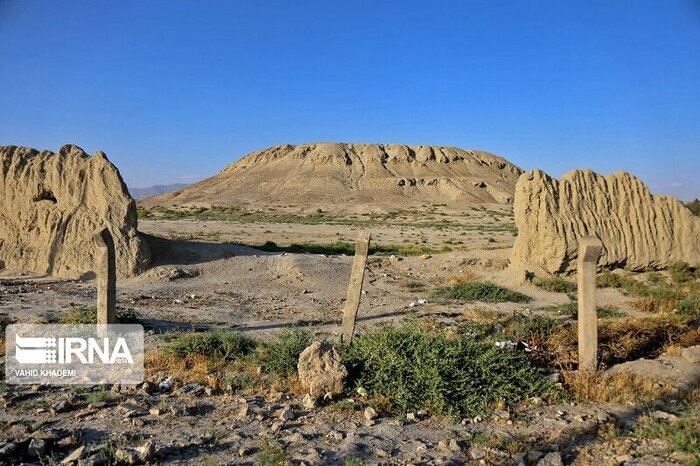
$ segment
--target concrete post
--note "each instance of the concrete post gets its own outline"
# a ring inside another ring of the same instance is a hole
[[[578,276],[578,338],[579,370],[593,372],[597,371],[597,352],[598,340],[597,317],[596,288],[596,276],[597,262],[603,246],[598,238],[590,236],[580,238],[577,270]]]
[[[341,332],[341,344],[349,345],[353,337],[356,321],[357,314],[361,297],[363,281],[371,236],[369,232],[360,232],[358,235],[355,248],[355,254],[353,264],[343,316]]]
[[[95,256],[95,272],[97,276],[97,324],[111,324],[116,322],[116,266],[114,242],[111,234],[107,228],[96,230],[93,234],[93,238],[97,246],[97,250]]]

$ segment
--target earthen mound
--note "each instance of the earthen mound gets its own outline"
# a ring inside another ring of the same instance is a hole
[[[89,156],[77,146],[65,145],[56,153],[15,146],[0,146],[0,266],[12,271],[33,273],[68,278],[78,278],[93,270],[93,253],[95,249],[92,234],[99,227],[108,227],[114,237],[118,274],[122,276],[134,275],[145,269],[150,261],[150,252],[147,243],[138,236],[136,207],[117,169],[101,151]]]
[[[346,206],[350,205],[401,206],[413,203],[511,203],[515,184],[522,170],[505,159],[485,152],[447,147],[368,144],[320,143],[297,145],[281,145],[252,153],[225,168],[219,174],[181,190],[142,201],[145,206],[216,205],[241,205],[267,206],[271,204],[307,206]]]
[[[601,176],[589,170],[573,170],[557,181],[538,169],[523,174],[518,181],[515,192],[514,212],[518,235],[512,251],[511,266],[517,270],[551,274],[572,272],[575,268],[578,251],[578,239],[587,235],[597,236],[603,243],[604,249],[598,265],[606,268],[625,267],[632,270],[661,269],[676,261],[684,261],[693,264],[700,262],[700,221],[680,201],[670,196],[652,195],[646,185],[631,174],[622,172]]]

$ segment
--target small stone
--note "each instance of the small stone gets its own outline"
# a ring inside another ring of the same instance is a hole
[[[428,450],[428,446],[425,444],[421,442],[417,442],[416,445],[416,452],[420,453]]]
[[[275,422],[271,425],[270,429],[272,433],[279,431],[283,427],[283,423],[281,422]]]
[[[243,403],[245,404],[242,404],[237,413],[238,416],[242,418],[246,418],[249,413],[250,409],[248,403]]]
[[[340,432],[336,431],[332,431],[328,434],[333,440],[338,441],[342,441],[344,438],[344,434]]]
[[[131,465],[139,463],[139,454],[135,449],[131,448],[118,448],[114,454],[115,459],[122,463],[125,463]]]
[[[625,455],[619,455],[615,456],[615,461],[620,464],[623,464],[627,462],[632,461],[632,456],[628,454],[623,454]]]
[[[310,394],[306,394],[302,402],[303,407],[310,410],[315,408],[317,407],[317,403],[316,398],[312,397]]]
[[[479,460],[485,458],[486,454],[486,453],[483,449],[477,448],[473,448],[469,450],[469,455],[471,459],[475,460]]]
[[[62,413],[67,411],[71,408],[71,404],[68,400],[64,400],[55,404],[51,407],[51,411],[54,413]]]
[[[238,451],[238,455],[241,457],[249,456],[249,455],[253,453],[254,451],[252,448],[248,447],[240,447]]]
[[[369,421],[372,420],[376,419],[378,415],[375,409],[371,407],[366,407],[364,411],[364,415],[365,419]]]
[[[385,450],[381,448],[376,448],[374,451],[375,456],[379,457],[380,458],[386,458],[390,457],[390,453]]]
[[[563,466],[563,463],[560,452],[550,452],[537,462],[537,466]]]
[[[537,450],[532,450],[527,453],[527,458],[528,462],[533,463],[539,460],[540,459],[544,456],[544,452]]]
[[[83,445],[75,450],[65,458],[61,461],[61,464],[68,464],[73,462],[77,462],[82,457],[83,453],[85,450],[85,446]]]
[[[664,420],[668,421],[677,419],[677,416],[673,414],[658,410],[650,413],[650,417],[654,419],[660,420]]]
[[[282,410],[279,416],[279,418],[283,421],[289,421],[294,419],[295,417],[294,413],[289,409],[286,409]]]
[[[406,419],[410,421],[415,421],[416,419],[416,414],[412,412],[408,412],[406,416]]]
[[[158,406],[154,406],[149,409],[149,414],[153,415],[154,416],[159,416],[165,413],[165,411],[162,407]]]
[[[684,359],[689,362],[693,364],[700,363],[700,345],[694,345],[696,346],[689,347],[684,349],[681,354]]]
[[[37,438],[32,438],[28,446],[27,454],[31,457],[41,457],[47,452],[48,448],[48,444],[45,440]]]
[[[151,462],[155,458],[156,454],[156,448],[155,441],[149,440],[137,448],[138,456],[139,460],[144,463]]]
[[[483,418],[480,416],[476,416],[472,419],[473,423],[479,423],[483,421]]]

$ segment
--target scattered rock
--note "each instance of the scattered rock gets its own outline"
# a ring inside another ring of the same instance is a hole
[[[311,410],[311,409],[315,409],[317,406],[317,399],[309,394],[306,394],[302,401],[302,404],[304,408]]]
[[[298,371],[300,383],[309,394],[314,397],[324,397],[328,394],[334,396],[342,393],[348,373],[342,362],[339,354],[332,344],[325,342],[321,342],[315,341],[301,353],[298,362]]]
[[[537,462],[537,466],[563,466],[563,463],[560,452],[550,452]]]
[[[375,419],[379,416],[378,415],[375,409],[371,407],[366,407],[364,411],[364,416],[366,420],[370,421]]]
[[[683,349],[682,353],[682,357],[689,362],[693,364],[697,364],[700,363],[700,345],[697,345]]]
[[[32,438],[29,443],[27,453],[29,457],[35,458],[39,458],[46,454],[48,450],[48,442],[42,439],[36,438]]]
[[[61,464],[68,464],[79,461],[80,460],[84,452],[86,447],[83,445],[75,450],[66,457],[61,461]]]
[[[282,421],[289,421],[294,419],[295,417],[293,412],[289,409],[285,409],[280,412],[279,417]]]

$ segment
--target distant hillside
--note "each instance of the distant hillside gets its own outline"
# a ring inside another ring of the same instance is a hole
[[[149,187],[135,188],[129,188],[129,192],[134,199],[143,199],[149,197],[167,193],[178,190],[184,188],[188,186],[188,184],[180,183],[173,183],[175,184],[159,185],[154,185]]]
[[[414,146],[386,144],[317,143],[319,144],[282,145],[251,153],[214,176],[176,192],[157,196],[143,201],[144,206],[214,205],[237,205],[246,204],[260,208],[272,205],[327,207],[337,209],[358,206],[369,206],[373,208],[402,208],[409,205],[418,206],[428,203],[447,203],[455,205],[494,203],[506,204],[512,202],[515,185],[522,170],[505,159],[487,152],[440,146]]]

